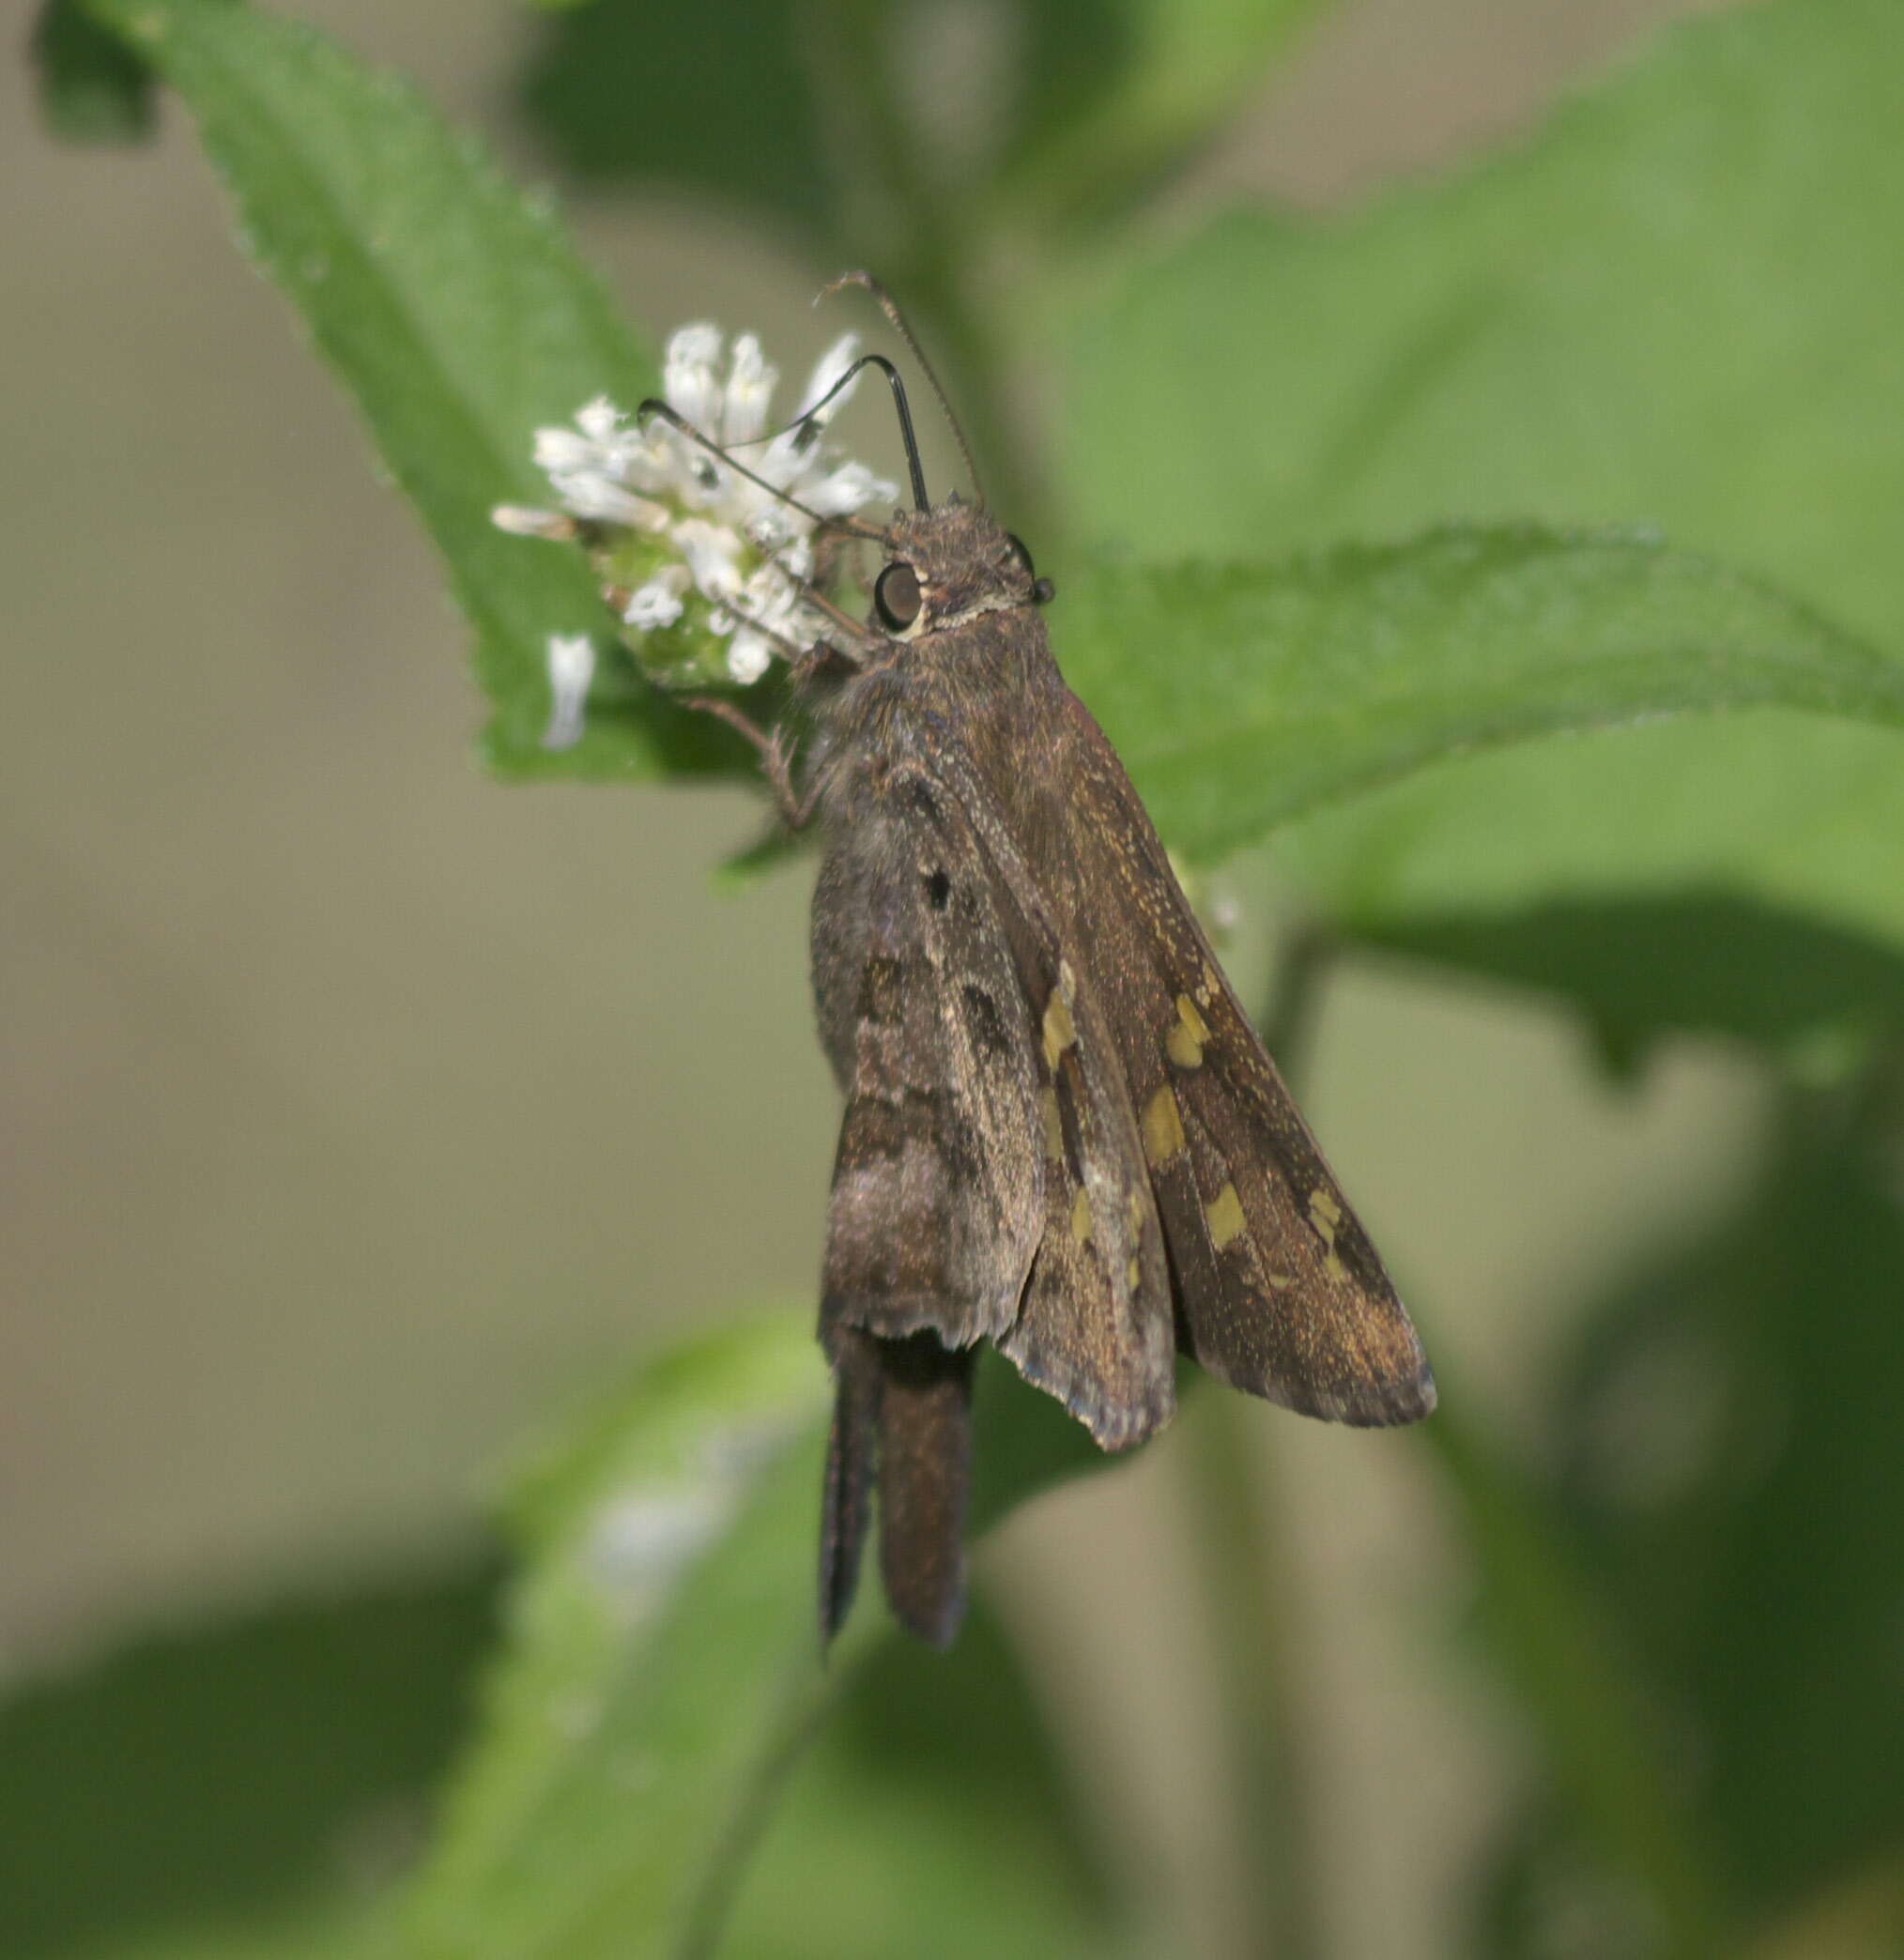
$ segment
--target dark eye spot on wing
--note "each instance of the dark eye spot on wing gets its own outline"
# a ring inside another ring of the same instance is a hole
[[[950,881],[946,873],[942,869],[935,868],[925,880],[929,903],[935,911],[942,911],[945,909],[950,894]]]
[[[991,995],[976,985],[967,983],[960,988],[966,1021],[975,1045],[986,1054],[998,1055],[1006,1052],[1009,1045],[1002,1015]]]

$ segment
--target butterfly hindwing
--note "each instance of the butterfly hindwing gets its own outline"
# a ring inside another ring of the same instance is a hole
[[[1078,966],[1038,942],[1013,919],[1026,985],[1041,1002],[1037,1060],[1046,1171],[1043,1230],[1017,1322],[997,1343],[1027,1379],[1059,1398],[1107,1449],[1139,1442],[1168,1419],[1175,1403],[1170,1283],[1160,1228],[1144,1169],[1138,1135],[1101,1008]]]
[[[823,1633],[836,1631],[852,1600],[877,1486],[881,1563],[888,1600],[904,1625],[937,1646],[950,1641],[963,1607],[963,1524],[969,1478],[971,1378],[978,1340],[1002,1337],[1016,1319],[1042,1225],[1044,1179],[1031,1019],[997,908],[995,881],[956,803],[920,769],[901,767],[859,783],[852,823],[837,830],[816,893],[813,958],[822,1037],[847,1097],[829,1205],[820,1329],[837,1381],[822,1508],[820,1609]]]
[[[823,1038],[847,1096],[830,1202],[822,1289],[823,1326],[838,1319],[887,1337],[930,1328],[951,1347],[1002,1335],[1014,1320],[1042,1222],[1042,1154],[1030,1016],[999,918],[990,872],[956,803],[924,773],[909,769],[865,791],[856,822],[841,830],[823,865],[815,903],[814,967]]]

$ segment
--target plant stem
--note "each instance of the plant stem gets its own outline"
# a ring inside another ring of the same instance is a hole
[[[1220,1685],[1233,1722],[1233,1756],[1238,1789],[1236,1842],[1243,1859],[1239,1887],[1246,1952],[1283,1960],[1310,1960],[1325,1951],[1324,1918],[1316,1889],[1318,1830],[1311,1800],[1313,1784],[1303,1746],[1305,1703],[1291,1602],[1301,1595],[1291,1574],[1260,1454],[1251,1445],[1259,1413],[1241,1396],[1220,1394],[1204,1398],[1189,1429],[1189,1471],[1195,1484],[1205,1599],[1219,1650]],[[1286,942],[1265,1029],[1286,1075],[1301,1072],[1334,945],[1327,932],[1302,926]]]
[[[1270,1006],[1261,1018],[1261,1034],[1286,1083],[1293,1088],[1305,1073],[1325,983],[1339,944],[1326,926],[1306,921],[1294,926],[1280,950]]]
[[[1204,1596],[1218,1646],[1219,1683],[1232,1723],[1232,1751],[1237,1785],[1235,1840],[1239,1855],[1238,1889],[1244,1937],[1238,1951],[1279,1960],[1311,1960],[1324,1952],[1323,1918],[1316,1885],[1316,1829],[1301,1714],[1304,1704],[1292,1601],[1300,1594],[1288,1570],[1274,1508],[1264,1491],[1264,1467],[1251,1445],[1257,1410],[1240,1396],[1222,1392],[1202,1398],[1187,1431],[1189,1465],[1197,1498],[1196,1543],[1204,1565]]]
[[[1442,1405],[1420,1429],[1463,1511],[1465,1538],[1484,1583],[1495,1640],[1543,1736],[1550,1761],[1604,1854],[1645,1891],[1660,1919],[1664,1952],[1678,1960],[1709,1960],[1726,1950],[1724,1906],[1704,1847],[1674,1796],[1612,1628],[1605,1623],[1587,1580],[1524,1481],[1507,1469],[1445,1383]],[[1275,997],[1264,1030],[1284,1076],[1294,1080],[1305,1069],[1324,978],[1337,948],[1326,928],[1300,925],[1283,947]]]
[[[986,468],[987,500],[1018,527],[1048,536],[1052,520],[1029,448],[1020,436],[1021,419],[1010,413],[1008,374],[994,310],[978,299],[974,271],[985,244],[953,200],[942,195],[892,88],[894,19],[892,11],[876,0],[832,0],[816,17],[824,23],[825,79],[842,94],[841,112],[856,144],[858,173],[897,217],[885,230],[877,274],[907,309],[930,319],[960,423]]]
[[[1555,1524],[1472,1425],[1455,1413],[1464,1405],[1444,1384],[1443,1405],[1421,1429],[1463,1511],[1463,1533],[1483,1584],[1483,1611],[1501,1656],[1543,1737],[1551,1769],[1604,1856],[1644,1891],[1660,1921],[1660,1952],[1675,1960],[1710,1960],[1733,1950],[1712,1865],[1683,1804],[1671,1790],[1658,1740],[1635,1689],[1633,1670]]]

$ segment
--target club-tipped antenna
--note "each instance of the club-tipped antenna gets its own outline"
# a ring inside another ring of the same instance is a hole
[[[929,381],[954,436],[963,461],[975,499],[982,506],[985,499],[972,451],[935,369],[894,299],[878,280],[863,269],[844,272],[822,288],[820,298],[825,298],[850,284],[865,288],[875,299]]]

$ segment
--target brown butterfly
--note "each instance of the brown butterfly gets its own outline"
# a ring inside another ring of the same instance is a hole
[[[961,1615],[972,1381],[978,1342],[989,1341],[1114,1450],[1143,1441],[1173,1414],[1178,1351],[1233,1386],[1305,1414],[1363,1426],[1412,1422],[1434,1407],[1434,1380],[1385,1269],[1216,959],[1123,765],[1053,660],[1042,609],[1053,595],[1022,545],[979,502],[929,505],[900,377],[880,356],[866,357],[893,385],[917,506],[883,527],[833,520],[883,552],[870,613],[793,661],[795,697],[815,733],[803,784],[796,789],[782,733],[756,729],[729,702],[701,702],[758,743],[790,823],[819,818],[826,846],[812,916],[812,965],[821,1038],[846,1098],[828,1214],[819,1333],[837,1380],[821,1529],[820,1613],[829,1637],[851,1603],[877,1487],[882,1572],[894,1614],[926,1641],[948,1644]],[[878,297],[930,379],[931,371],[892,302],[866,274],[852,276]]]

